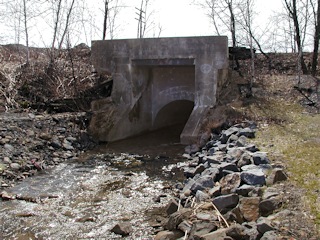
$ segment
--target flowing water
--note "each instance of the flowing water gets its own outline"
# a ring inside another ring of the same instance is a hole
[[[170,192],[158,203],[153,200],[163,194],[166,187],[181,179],[181,173],[169,168],[170,164],[182,161],[183,146],[178,145],[181,128],[176,126],[170,128],[109,144],[102,145],[80,157],[79,161],[66,162],[54,168],[27,179],[7,191],[11,194],[17,195],[18,200],[0,202],[0,239],[123,239],[122,237],[111,232],[112,227],[121,222],[129,222],[133,228],[132,234],[124,239],[152,239],[153,230],[148,221],[151,216],[146,214],[147,210],[162,206],[170,199]]]

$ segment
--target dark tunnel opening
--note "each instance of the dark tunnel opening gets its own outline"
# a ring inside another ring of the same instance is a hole
[[[182,131],[189,118],[194,107],[194,103],[193,101],[185,100],[179,100],[171,102],[163,107],[157,114],[153,124],[153,130],[156,130],[161,128],[168,127],[176,125],[180,127],[181,127],[181,131]]]

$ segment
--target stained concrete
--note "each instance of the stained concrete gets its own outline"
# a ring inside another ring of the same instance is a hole
[[[146,131],[168,126],[180,121],[187,121],[180,138],[183,145],[197,142],[200,132],[201,120],[206,114],[209,108],[216,104],[217,89],[226,81],[228,68],[228,52],[227,37],[207,36],[202,37],[155,38],[151,39],[133,39],[98,41],[92,41],[92,62],[98,74],[111,74],[113,79],[113,87],[111,99],[104,99],[93,102],[92,106],[93,114],[89,129],[92,135],[99,141],[114,141],[138,134]]]

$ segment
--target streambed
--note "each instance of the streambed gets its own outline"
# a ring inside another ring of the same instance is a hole
[[[169,170],[168,166],[183,160],[182,155],[184,147],[177,143],[179,139],[176,133],[180,131],[178,127],[160,131],[119,142],[107,145],[102,145],[81,155],[76,159],[70,159],[51,169],[42,171],[35,175],[24,180],[13,187],[6,189],[7,194],[18,199],[0,202],[0,223],[1,227],[0,238],[7,239],[123,239],[122,237],[110,231],[117,223],[126,222],[132,226],[131,234],[126,239],[152,239],[154,230],[147,221],[153,218],[145,212],[156,207],[164,206],[171,199],[170,188],[173,183],[182,179],[180,171]],[[160,202],[154,200],[161,196]]]

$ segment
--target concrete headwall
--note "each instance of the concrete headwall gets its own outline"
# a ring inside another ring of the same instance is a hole
[[[151,39],[134,39],[99,41],[92,41],[92,61],[97,73],[113,75],[113,88],[111,98],[106,104],[104,99],[93,103],[92,107],[94,114],[89,128],[92,135],[99,141],[113,141],[121,139],[166,125],[165,120],[158,126],[154,123],[158,114],[168,104],[177,101],[193,101],[194,107],[187,123],[181,135],[181,142],[188,144],[195,141],[199,134],[199,119],[204,116],[208,108],[216,104],[217,89],[227,77],[228,61],[228,54],[227,37],[208,36],[204,37],[159,38]]]

